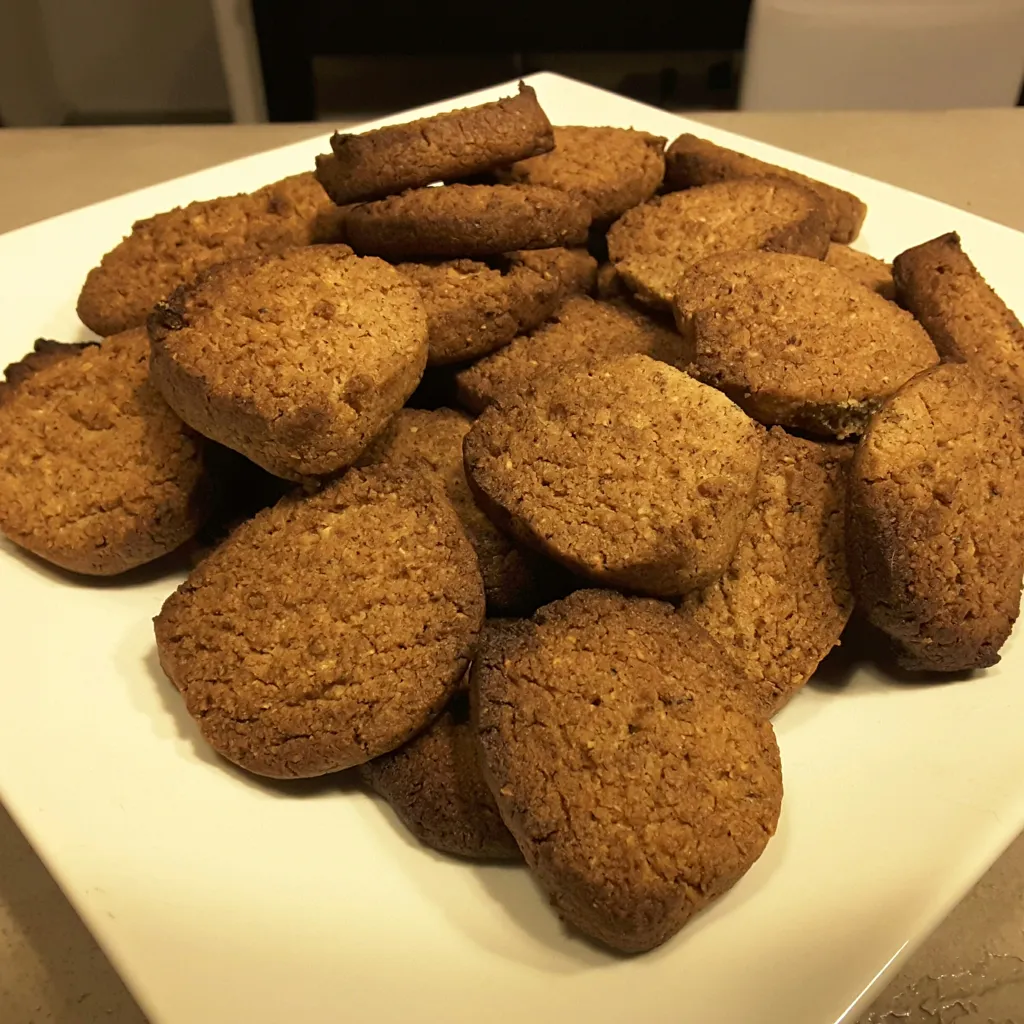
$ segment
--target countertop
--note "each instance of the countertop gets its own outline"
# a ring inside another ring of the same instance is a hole
[[[1024,108],[1015,109],[924,112],[712,113],[692,115],[695,119],[856,170],[1024,230],[1024,195],[1018,170],[1024,163]],[[325,133],[331,125],[284,125],[0,130],[0,232],[89,203],[228,160]],[[37,857],[0,806],[0,1024],[142,1024],[144,1017]],[[1024,839],[1018,839],[902,970],[860,1024],[940,1024],[1024,1021]]]

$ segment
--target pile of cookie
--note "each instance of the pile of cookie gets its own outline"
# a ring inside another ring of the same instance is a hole
[[[782,801],[782,769],[771,720],[838,643],[854,608],[887,636],[894,660],[909,669],[956,673],[993,665],[1017,615],[1024,564],[1024,330],[949,233],[907,250],[891,266],[851,248],[867,210],[852,194],[690,136],[667,140],[631,128],[552,126],[528,86],[515,97],[359,135],[335,135],[314,169],[248,194],[195,203],[144,220],[87,276],[77,310],[101,342],[39,342],[0,384],[0,529],[14,544],[70,572],[113,576],[181,549],[193,566],[154,622],[160,662],[212,748],[247,771],[289,780],[355,768],[426,845],[460,857],[523,859],[567,923],[618,951],[652,949],[744,874],[774,834]]]

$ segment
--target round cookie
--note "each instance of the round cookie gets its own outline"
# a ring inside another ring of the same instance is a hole
[[[962,364],[945,364],[906,383],[873,419],[851,466],[847,530],[848,559],[856,600],[869,619],[893,639],[904,667],[936,671],[962,671],[994,665],[1017,617],[1024,569],[1024,446],[1018,413],[973,370]]]
[[[353,207],[345,219],[345,237],[356,251],[395,260],[423,257],[483,257],[517,250],[581,245],[586,242],[591,218],[589,208],[567,193],[546,187],[526,185],[474,185],[454,184],[415,190]]]
[[[509,183],[522,183],[547,186],[569,192],[591,207],[594,223],[607,223],[614,220],[627,210],[651,198],[661,185],[665,169],[664,146],[667,139],[641,131],[611,127],[568,126],[554,128],[554,150],[516,162],[498,172],[499,180]]]
[[[937,364],[939,358],[926,332],[910,314],[817,259],[773,253],[735,252],[713,257],[696,264],[681,280],[675,310],[680,331],[696,351],[691,373],[726,393],[757,420],[840,438],[861,433],[872,413],[909,378]]]
[[[120,573],[172,551],[196,533],[207,515],[211,490],[204,467],[203,442],[179,420],[148,381],[149,344],[144,328],[112,336],[100,345],[67,345],[41,340],[24,360],[6,368],[6,383],[0,383],[0,530],[14,543],[59,566],[75,572],[105,576]]]
[[[817,195],[798,185],[776,178],[753,178],[715,184],[660,196],[625,213],[610,229],[607,236],[609,255],[623,281],[642,301],[665,309],[672,304],[681,276],[698,261],[718,253],[740,250],[766,250],[795,253],[820,259],[825,256],[829,243],[823,205]]]
[[[514,339],[509,346],[457,371],[455,375],[456,399],[460,405],[478,415],[490,403],[509,401],[545,376],[581,370],[611,359],[633,354],[643,354],[681,368],[689,362],[689,355],[680,335],[673,327],[622,302],[599,302],[584,296],[575,296],[566,300],[549,321],[530,334]]]
[[[208,267],[233,259],[280,251],[290,247],[337,238],[337,226],[332,223],[332,204],[311,172],[288,177],[254,192],[192,203],[134,223],[130,234],[102,258],[101,263],[88,274],[78,300],[77,313],[87,327],[104,336],[143,324],[154,306]]]
[[[534,89],[520,81],[518,95],[358,134],[335,133],[330,140],[332,153],[316,157],[316,175],[332,199],[339,205],[379,198],[411,188],[424,186],[436,181],[461,178],[546,151],[554,145],[551,126],[537,100]]]
[[[524,251],[493,261],[494,265],[467,259],[427,263],[400,263],[396,268],[420,288],[428,323],[429,365],[441,365],[478,358],[510,342],[516,335],[532,329],[553,313],[567,294],[590,289],[596,272],[596,261],[583,250],[557,248]]]
[[[465,469],[483,508],[504,530],[579,574],[602,584],[662,596],[675,596],[710,582],[727,570],[753,502],[762,447],[761,431],[734,403],[675,368],[636,354],[567,376],[545,378],[543,385],[506,404],[489,406],[474,423],[464,442]]]
[[[457,689],[444,711],[425,731],[398,749],[359,766],[359,773],[364,782],[389,804],[409,831],[427,846],[448,854],[475,859],[522,860],[519,848],[505,826],[482,773],[476,731],[469,719],[469,685]],[[487,620],[480,635],[480,652],[495,642],[513,620]]]
[[[777,826],[782,796],[780,756],[770,722],[755,714],[736,687],[724,652],[704,633],[664,603],[590,589],[545,607],[475,661],[471,679],[485,775],[504,819],[530,867],[562,917],[590,937],[623,952],[645,952],[670,938],[690,917],[737,882],[761,854]]]
[[[215,269],[156,308],[148,324],[152,343],[151,377],[174,411],[199,432],[237,451],[274,474],[291,479],[330,474],[350,464],[412,394],[424,371],[427,349],[427,324],[418,290],[397,271],[380,260],[355,257],[347,247],[323,245],[232,263]]]
[[[474,501],[463,467],[463,441],[473,422],[471,418],[453,409],[422,410],[406,408],[400,411],[385,430],[361,456],[358,466],[380,465],[400,471],[426,471],[443,486],[476,553],[485,591],[488,609],[494,613],[531,612],[539,605],[569,589],[563,571],[530,551],[520,551],[490,520]]]
[[[426,481],[379,472],[352,470],[314,495],[288,497],[246,522],[204,560],[166,602],[154,623],[160,662],[209,744],[227,759],[254,773],[279,778],[308,777],[349,768],[394,749],[428,726],[446,704],[470,662],[484,614],[483,589],[474,554],[448,501]]]
[[[876,292],[884,298],[891,300],[895,299],[895,289],[891,265],[870,255],[838,243],[831,243],[825,257],[824,262],[842,272],[855,281]]]
[[[825,445],[791,436],[776,426],[767,432],[756,497],[731,565],[724,575],[707,587],[684,596],[679,613],[708,632],[725,649],[744,678],[744,688],[763,715],[772,716],[807,682],[823,658],[837,643],[854,607],[845,558],[844,527],[846,496],[846,469],[853,452],[849,446]]]

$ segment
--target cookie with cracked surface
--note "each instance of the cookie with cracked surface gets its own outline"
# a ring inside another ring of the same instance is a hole
[[[846,244],[856,239],[867,213],[866,204],[853,194],[796,172],[728,149],[685,132],[671,144],[666,152],[665,188],[674,190],[751,177],[772,176],[783,177],[815,192],[821,199],[825,207],[828,230],[832,241]]]
[[[521,551],[492,523],[473,498],[463,467],[463,441],[473,422],[470,417],[453,409],[421,410],[407,408],[400,411],[384,431],[360,457],[359,466],[379,465],[401,471],[426,471],[441,484],[461,520],[466,534],[476,553],[484,585],[488,609],[494,613],[529,613],[541,604],[565,593],[570,588],[561,569],[529,551]]]
[[[332,153],[316,157],[316,175],[329,195],[338,205],[376,199],[411,188],[423,187],[435,181],[459,179],[550,150],[554,144],[551,126],[538,102],[533,88],[520,82],[518,95],[358,134],[335,133],[330,140]]]
[[[504,824],[481,770],[476,731],[469,719],[468,679],[451,698],[445,710],[424,732],[394,751],[361,765],[358,772],[363,781],[389,804],[409,831],[426,845],[441,852],[467,858],[489,860],[522,860],[519,848]],[[486,621],[480,637],[479,651],[493,644],[511,620]]]
[[[427,351],[427,323],[419,292],[408,279],[379,259],[355,257],[347,247],[323,245],[222,265],[158,306],[148,321],[152,347],[151,377],[172,408],[197,431],[235,450],[272,473],[290,479],[328,475],[351,464],[412,393],[423,374]]]
[[[679,613],[703,628],[725,649],[743,677],[744,688],[764,715],[773,715],[807,682],[823,658],[837,643],[854,607],[846,565],[844,536],[846,469],[853,451],[849,446],[825,445],[791,436],[776,426],[766,435],[757,493],[735,555],[726,573],[707,587],[684,596]]]
[[[562,918],[592,938],[623,952],[644,952],[668,940],[698,911],[733,886],[760,856],[776,828],[783,798],[779,751],[770,722],[754,713],[735,683],[726,655],[704,632],[661,602],[589,589],[547,606],[476,659],[471,686],[485,774],[505,823],[518,842],[525,859]]]
[[[892,266],[882,260],[839,243],[831,243],[824,262],[847,275],[852,279],[876,292],[884,298],[894,300],[895,294]]]
[[[673,326],[625,303],[596,301],[585,296],[568,298],[550,319],[531,334],[514,339],[509,346],[457,371],[455,375],[456,401],[475,415],[494,402],[507,402],[547,375],[576,371],[627,355],[643,354],[680,368],[688,363],[689,355],[679,334]]]
[[[683,274],[696,263],[715,254],[740,250],[764,250],[793,253],[820,259],[825,256],[829,243],[822,201],[806,188],[780,179],[756,178],[725,182],[663,195],[626,212],[607,233],[609,256],[623,282],[643,301],[657,307],[670,308]]]
[[[463,444],[467,475],[483,508],[506,532],[577,573],[598,583],[659,596],[676,596],[717,579],[730,564],[753,501],[762,448],[762,431],[730,399],[676,369],[642,355],[633,355],[552,379],[505,404],[489,406],[474,423]]]
[[[646,132],[615,127],[555,126],[554,130],[554,148],[549,152],[522,160],[498,171],[499,182],[542,185],[569,192],[591,207],[594,223],[610,223],[630,208],[651,198],[661,185],[665,168],[664,148],[666,139]]]
[[[310,172],[283,179],[254,192],[191,203],[134,223],[132,230],[88,275],[78,299],[77,313],[84,324],[104,337],[143,324],[154,306],[208,267],[231,260],[337,238],[331,202]]]
[[[894,259],[894,275],[898,299],[925,327],[939,352],[946,359],[967,363],[1003,387],[1019,401],[1024,400],[1024,329],[1020,321],[984,279],[962,248],[957,233],[949,233],[907,250]]]
[[[420,288],[429,325],[429,365],[443,365],[477,358],[509,343],[516,335],[532,329],[552,314],[567,294],[591,288],[596,271],[596,261],[583,250],[557,248],[522,251],[487,263],[469,259],[424,263],[399,263],[397,268]]]
[[[682,277],[675,309],[678,326],[695,350],[691,373],[726,393],[759,422],[803,429],[821,436],[843,438],[863,432],[872,413],[914,375],[935,365],[939,358],[928,336],[909,313],[819,260],[777,253],[733,252],[703,260]]]
[[[202,562],[166,602],[154,623],[160,662],[207,741],[220,755],[254,773],[279,778],[311,777],[352,767],[396,748],[426,727],[442,710],[468,667],[484,615],[483,589],[474,554],[446,497],[426,481],[381,472],[352,470],[314,495],[288,497],[246,522]]]
[[[345,239],[359,252],[398,261],[420,257],[479,258],[518,250],[584,245],[591,219],[589,208],[565,192],[537,185],[472,185],[454,184],[413,190],[353,207],[345,220]]]
[[[964,364],[945,364],[908,382],[878,413],[858,447],[851,469],[847,532],[850,573],[859,608],[896,643],[901,663],[907,668],[937,671],[961,671],[993,666],[1018,614],[1024,565],[1024,449],[1018,413],[999,391],[988,388],[984,378]]]
[[[210,496],[202,440],[180,421],[148,381],[149,346],[145,330],[139,328],[107,338],[102,344],[68,345],[40,340],[31,355],[6,369],[6,383],[0,383],[0,529],[12,542],[65,569],[84,574],[114,575],[158,558],[182,544],[200,529],[208,510]]]

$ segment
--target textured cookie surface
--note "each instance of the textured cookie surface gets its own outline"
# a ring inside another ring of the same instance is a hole
[[[207,512],[208,496],[201,441],[179,420],[148,381],[149,344],[144,328],[112,336],[100,345],[66,345],[38,341],[35,352],[6,370],[7,383],[0,383],[0,529],[11,541],[64,568],[81,573],[112,575],[152,560],[178,547],[199,529]]]
[[[556,249],[523,250],[496,261],[494,265],[467,259],[426,263],[402,263],[396,268],[420,288],[429,326],[429,365],[438,365],[478,358],[506,344],[519,334],[531,330],[552,314],[567,294],[590,289],[596,272],[596,261],[584,250]]]
[[[851,470],[847,538],[851,578],[858,603],[871,621],[895,640],[905,667],[943,671],[983,668],[994,664],[1018,614],[1024,561],[1024,454],[1018,414],[968,366],[946,363],[903,387],[873,420],[858,448]]]
[[[862,432],[871,414],[910,377],[936,364],[939,358],[927,335],[911,315],[821,261],[785,254],[736,252],[710,258],[693,267],[680,282],[676,313],[681,332],[694,346],[693,375],[723,390],[762,423],[785,425],[839,438]]]
[[[420,256],[451,257],[481,257],[519,250],[585,244],[591,219],[588,207],[567,193],[542,186],[522,185],[451,185],[418,189],[354,207],[345,218],[345,239],[359,252],[397,260]]]
[[[666,308],[674,299],[680,278],[693,264],[716,253],[765,249],[823,258],[829,245],[821,199],[801,186],[777,179],[744,179],[663,195],[625,213],[607,233],[609,257],[624,282],[641,300]]]
[[[886,299],[895,299],[895,289],[891,265],[868,254],[838,243],[831,243],[824,262],[844,273],[852,279],[876,292]]]
[[[558,595],[563,573],[532,552],[519,551],[477,506],[470,490],[463,465],[463,440],[473,421],[463,413],[451,409],[423,410],[406,408],[399,412],[384,431],[361,456],[359,465],[381,465],[398,470],[427,472],[440,482],[461,520],[467,536],[475,550],[484,584],[488,608],[493,612],[531,612],[540,604]]]
[[[727,573],[706,588],[685,596],[679,612],[705,630],[724,647],[743,676],[745,688],[763,714],[772,715],[808,680],[824,656],[837,644],[853,607],[845,557],[844,528],[848,448],[802,440],[774,427],[767,435],[755,502]]]
[[[455,377],[458,403],[476,414],[490,404],[510,400],[546,375],[571,372],[598,365],[607,360],[633,354],[642,354],[681,368],[689,362],[689,354],[679,333],[673,327],[622,302],[599,302],[584,296],[576,296],[566,300],[550,320],[531,334],[516,338],[509,346],[457,371]]]
[[[603,584],[657,595],[674,596],[710,582],[728,568],[752,504],[762,447],[761,431],[738,407],[721,394],[676,369],[640,354],[608,362],[594,369],[544,381],[544,385],[507,404],[489,406],[475,422],[463,445],[468,478],[489,515],[515,536],[578,573]]]
[[[683,134],[670,145],[666,153],[666,186],[670,189],[681,189],[735,179],[769,175],[789,179],[815,192],[825,205],[828,230],[833,241],[847,243],[857,238],[868,208],[859,198],[845,191],[798,173],[725,148],[690,134]]]
[[[581,591],[543,609],[500,644],[486,650],[473,667],[475,711],[487,778],[507,826],[516,838],[528,864],[562,916],[586,934],[620,951],[641,952],[666,941],[699,909],[731,887],[759,857],[776,828],[783,793],[779,754],[770,723],[754,714],[733,686],[723,651],[702,631],[681,619],[668,604],[601,591]]]
[[[104,256],[99,266],[89,272],[78,301],[78,314],[87,327],[104,336],[143,324],[154,306],[208,267],[233,259],[280,251],[291,246],[331,240],[323,234],[330,229],[330,201],[311,173],[285,178],[255,192],[189,204],[135,223],[130,235]]]
[[[350,464],[409,397],[423,373],[427,346],[427,324],[418,290],[406,278],[380,260],[355,257],[347,247],[323,245],[233,263],[217,269],[158,308],[150,319],[153,380],[177,414],[202,434],[234,449],[273,473],[288,478],[328,474]]]
[[[961,247],[959,237],[951,232],[908,250],[894,260],[894,274],[899,301],[923,324],[941,355],[948,359],[968,362],[976,369],[1003,386],[1019,400],[1024,400],[1024,329],[1020,321],[986,282]]]
[[[441,180],[452,180],[550,150],[554,143],[551,127],[531,87],[520,83],[518,95],[487,103],[358,134],[335,134],[331,139],[332,153],[317,157],[316,174],[330,196],[338,204],[374,199]]]
[[[571,193],[590,206],[594,222],[607,224],[632,207],[651,198],[661,184],[665,170],[664,138],[640,131],[611,127],[566,126],[554,128],[554,150],[517,162],[498,172],[499,180],[511,183],[519,182],[547,186]]]
[[[471,659],[484,611],[483,591],[475,556],[447,499],[423,481],[353,470],[312,497],[288,497],[241,526],[199,565],[165,603],[155,623],[159,660],[209,743],[223,756],[254,773],[281,778],[314,776],[356,765],[398,747],[425,727],[444,707]]]

